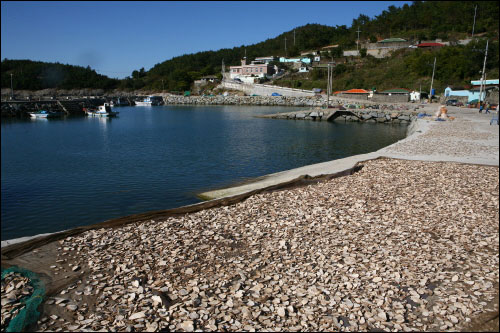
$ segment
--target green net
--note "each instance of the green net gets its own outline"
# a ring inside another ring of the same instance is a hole
[[[37,310],[38,306],[42,303],[45,292],[45,288],[43,283],[36,274],[28,270],[14,266],[2,271],[2,281],[8,273],[13,272],[18,273],[25,277],[30,279],[30,283],[34,290],[32,294],[29,298],[21,300],[21,303],[25,304],[24,308],[20,310],[18,314],[12,319],[6,329],[6,332],[21,332],[28,326],[36,322],[40,314]]]

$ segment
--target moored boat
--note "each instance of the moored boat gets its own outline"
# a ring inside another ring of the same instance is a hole
[[[143,99],[144,100],[135,101],[136,106],[157,106],[162,104],[163,102],[163,98],[160,96],[149,96]]]
[[[96,110],[89,109],[85,109],[85,113],[89,116],[100,117],[109,117],[116,116],[119,112],[112,111],[110,106],[109,103],[105,103],[102,105],[98,106],[98,109]]]
[[[39,110],[41,111],[33,112],[29,112],[31,118],[54,118],[61,117],[65,114],[62,112],[49,111],[43,110]]]

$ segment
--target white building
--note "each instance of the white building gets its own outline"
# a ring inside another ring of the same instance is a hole
[[[266,57],[259,57],[255,58],[255,62],[261,62],[267,64],[269,64],[272,60],[273,62],[275,58],[272,56],[268,56]]]
[[[416,101],[414,102],[420,101],[421,96],[420,93],[421,92],[413,91],[410,94],[410,101]]]

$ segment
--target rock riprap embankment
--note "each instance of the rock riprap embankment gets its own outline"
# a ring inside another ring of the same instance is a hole
[[[489,304],[498,294],[499,264],[499,184],[498,167],[385,159],[367,161],[358,173],[300,188],[255,195],[235,205],[211,209],[157,221],[147,221],[113,229],[92,230],[60,241],[58,254],[51,269],[63,280],[65,272],[77,271],[83,276],[44,304],[44,314],[38,323],[38,330],[189,331],[339,331],[457,331],[478,315],[490,311]]]
[[[180,96],[171,95],[167,96],[163,96],[164,104],[178,104],[201,105],[251,105],[274,106],[320,106],[325,103],[321,97],[296,97],[274,96],[220,96],[222,95],[214,96]]]

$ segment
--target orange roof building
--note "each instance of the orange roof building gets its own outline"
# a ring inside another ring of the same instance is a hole
[[[344,91],[341,93],[354,94],[369,94],[370,92],[366,90],[362,89],[349,89],[351,90]]]

